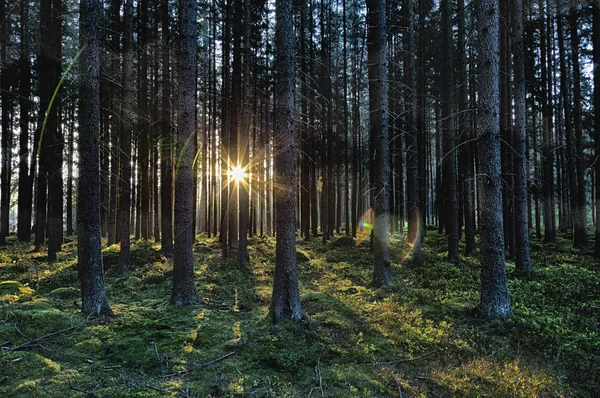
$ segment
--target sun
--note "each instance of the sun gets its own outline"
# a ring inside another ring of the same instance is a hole
[[[230,178],[239,183],[244,181],[245,177],[245,173],[243,169],[239,166],[234,166],[236,167],[231,168],[229,172],[229,174]]]

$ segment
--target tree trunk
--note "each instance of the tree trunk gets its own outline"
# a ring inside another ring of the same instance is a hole
[[[179,93],[177,125],[177,152],[178,156],[175,179],[174,250],[173,285],[171,300],[175,305],[190,305],[202,303],[194,281],[194,268],[193,245],[194,240],[193,221],[193,188],[194,184],[193,163],[195,155],[193,145],[187,144],[194,138],[195,122],[196,58],[197,14],[195,0],[179,0],[180,39],[179,44],[179,84],[178,89]]]
[[[294,38],[292,18],[292,0],[276,0],[276,21],[275,34],[277,78],[276,83],[276,96],[274,142],[275,181],[276,241],[276,252],[272,299],[270,311],[274,324],[286,319],[298,322],[303,316],[299,294],[297,270],[295,222],[297,174],[296,167],[297,134],[294,128]]]
[[[478,115],[478,155],[480,182],[479,186],[481,206],[480,236],[481,246],[481,276],[480,309],[486,318],[507,319],[512,313],[508,293],[504,254],[500,153],[499,106],[499,13],[498,0],[480,0],[476,5],[476,12],[478,31],[478,38],[477,42],[479,90]]]
[[[19,158],[18,212],[18,218],[17,233],[19,241],[28,242],[31,240],[32,195],[30,184],[30,176],[28,167],[29,147],[29,121],[31,86],[30,43],[29,22],[29,2],[24,0],[21,4],[21,39],[19,71],[20,77],[19,99],[20,115]]]
[[[168,0],[162,0],[161,4],[162,46],[162,107],[161,124],[162,136],[160,148],[161,164],[161,187],[160,191],[161,197],[161,245],[163,254],[169,259],[173,258],[173,202],[172,198],[173,192],[172,167],[172,144],[171,103],[170,45],[171,45],[169,29],[170,17]]]
[[[593,1],[593,62],[596,66],[594,69],[594,86],[593,95],[594,117],[594,123],[595,133],[594,137],[595,157],[600,159],[600,67],[597,66],[600,65],[600,3]],[[595,202],[596,212],[595,235],[595,246],[594,253],[596,258],[600,258],[600,223],[598,218],[600,217],[600,162],[595,162],[595,169],[594,167],[596,181],[595,186]]]
[[[444,137],[443,185],[446,193],[445,198],[447,202],[444,204],[445,222],[446,230],[448,238],[448,262],[456,264],[460,261],[458,244],[459,234],[457,186],[456,169],[456,161],[453,99],[454,79],[452,67],[444,67],[442,95],[443,100],[442,115],[442,121]],[[451,7],[451,0],[442,0],[443,47],[444,57],[448,65],[452,65],[453,55]]]
[[[81,287],[83,314],[112,315],[112,311],[107,301],[104,287],[100,229],[100,178],[99,174],[100,158],[99,146],[100,134],[99,128],[100,122],[99,73],[100,68],[99,39],[100,33],[98,23],[101,6],[99,0],[80,0],[80,29],[79,36],[81,52],[80,60],[82,73],[79,78],[80,85],[79,98],[79,174],[77,215],[78,237],[78,271]]]
[[[579,240],[579,247],[585,247],[588,242],[586,205],[586,195],[583,144],[582,109],[581,102],[581,74],[579,58],[579,45],[577,3],[573,0],[571,0],[570,7],[570,16],[571,46],[573,69],[573,83],[574,121],[576,155],[575,159],[577,174],[577,193],[576,202],[577,213],[572,215],[578,219],[577,226],[579,230],[578,234]]]
[[[527,272],[531,271],[529,244],[528,208],[526,149],[526,98],[524,44],[523,15],[523,0],[514,0],[512,6],[514,31],[513,32],[514,82],[514,90],[515,122],[513,146],[515,151],[514,158],[514,168],[515,174],[514,181],[515,215],[516,268]]]
[[[120,251],[120,267],[122,272],[127,271],[131,264],[130,243],[131,229],[130,211],[131,203],[131,180],[132,132],[136,118],[134,99],[135,91],[133,76],[134,46],[133,39],[133,0],[127,0],[125,4],[124,20],[123,65],[122,83],[123,87],[123,104],[121,108],[121,115],[122,122],[120,135],[120,142],[121,146],[120,155],[121,170],[120,189],[120,228],[121,232]]]
[[[389,241],[389,161],[388,126],[387,74],[386,17],[386,4],[384,0],[367,0],[368,52],[369,94],[370,121],[371,165],[373,179],[371,184],[374,195],[374,219],[372,236],[373,242],[374,264],[373,282],[377,287],[392,284],[393,280],[390,267],[391,263]]]

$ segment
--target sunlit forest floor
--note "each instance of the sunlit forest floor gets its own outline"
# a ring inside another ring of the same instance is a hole
[[[129,274],[118,273],[118,245],[104,248],[107,295],[117,316],[111,320],[86,319],[80,315],[75,242],[67,243],[56,264],[48,264],[43,254],[33,253],[30,246],[12,242],[0,251],[0,396],[44,397],[161,396],[335,397],[560,396],[597,396],[600,386],[600,265],[588,253],[581,255],[564,236],[551,244],[532,241],[533,276],[517,275],[509,262],[509,286],[515,316],[506,324],[482,321],[477,314],[479,267],[477,258],[465,258],[458,268],[445,262],[447,241],[434,230],[428,230],[424,250],[424,268],[411,269],[402,235],[392,237],[395,286],[378,290],[371,286],[371,258],[368,240],[352,247],[346,238],[336,239],[324,247],[320,240],[298,241],[301,299],[308,320],[298,327],[284,323],[273,329],[268,318],[275,245],[274,238],[251,238],[250,265],[244,269],[222,259],[218,241],[200,237],[195,245],[197,285],[207,305],[183,308],[170,306],[171,267],[160,254],[158,244],[137,242],[132,249],[135,264]]]

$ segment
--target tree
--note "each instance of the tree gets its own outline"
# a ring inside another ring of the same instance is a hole
[[[386,12],[386,4],[384,0],[367,0],[368,50],[369,101],[370,119],[370,144],[372,179],[371,184],[374,195],[374,217],[372,236],[373,241],[374,267],[373,282],[377,287],[392,284],[393,280],[390,267],[391,263],[389,241],[389,156],[387,78]]]
[[[571,38],[571,48],[573,72],[573,93],[574,113],[573,111],[574,123],[576,154],[575,161],[577,173],[577,188],[576,205],[577,213],[572,215],[578,219],[577,225],[579,229],[578,234],[580,247],[585,247],[588,242],[586,207],[586,194],[584,173],[582,111],[581,101],[581,74],[579,56],[579,51],[580,43],[578,31],[579,29],[578,22],[577,3],[571,0],[570,5],[570,13],[569,17]]]
[[[421,232],[419,217],[420,213],[419,206],[419,182],[417,144],[417,94],[415,60],[414,19],[413,0],[408,0],[406,4],[408,21],[407,32],[407,56],[406,71],[408,91],[408,134],[406,135],[407,157],[407,188],[408,210],[408,241],[413,244],[413,266],[422,266],[421,241]]]
[[[133,76],[134,42],[133,41],[133,0],[127,0],[125,4],[124,14],[123,47],[123,72],[122,76],[123,96],[123,103],[121,109],[121,121],[120,142],[121,146],[120,155],[121,170],[120,189],[120,196],[119,200],[120,206],[120,228],[121,232],[120,251],[120,267],[122,272],[127,271],[131,264],[130,244],[130,237],[131,233],[130,226],[131,222],[130,218],[131,196],[131,160],[132,150],[131,146],[132,134],[135,118],[134,100],[135,90]]]
[[[0,183],[0,244],[4,244],[6,238],[9,234],[10,187],[11,177],[11,157],[10,144],[12,141],[12,130],[10,127],[10,121],[13,103],[12,93],[10,91],[10,81],[8,63],[8,52],[7,50],[10,32],[10,17],[6,12],[6,1],[0,0],[0,17],[3,21],[0,27],[0,61],[2,65],[2,70],[0,74],[0,86],[1,92],[0,97],[2,102],[1,121],[2,134],[1,137],[1,149],[2,159]]]
[[[277,323],[286,319],[297,321],[301,320],[303,316],[299,294],[298,277],[297,272],[295,220],[296,214],[296,188],[297,184],[296,163],[297,135],[294,126],[294,38],[292,16],[292,0],[276,0],[276,21],[275,34],[277,79],[275,88],[276,92],[274,143],[275,181],[274,188],[276,220],[276,252],[272,299],[270,311],[273,322]]]
[[[516,268],[527,272],[531,271],[531,266],[529,248],[528,206],[526,150],[526,95],[523,14],[523,0],[515,0],[512,5],[514,30],[513,35],[514,75],[514,90],[515,122],[513,146],[515,151],[514,158],[515,182],[514,181],[515,213]]]
[[[459,261],[459,249],[458,245],[459,237],[459,224],[456,168],[456,155],[455,150],[453,96],[454,84],[453,68],[450,66],[443,67],[442,98],[442,126],[444,134],[443,144],[444,152],[443,171],[442,175],[445,194],[444,197],[446,201],[444,205],[444,218],[448,240],[448,261],[457,264]],[[444,58],[451,66],[453,57],[451,6],[451,0],[442,0],[442,22],[443,30],[442,35]]]
[[[81,52],[80,61],[82,73],[80,77],[79,104],[79,174],[77,215],[78,243],[78,272],[81,285],[82,303],[82,312],[86,315],[112,315],[112,311],[108,303],[104,287],[101,245],[100,222],[100,155],[99,151],[100,131],[100,105],[99,82],[100,59],[99,48],[99,28],[98,24],[101,4],[98,0],[80,0],[80,31],[79,36]]]
[[[173,285],[171,300],[175,305],[190,305],[202,303],[194,281],[194,268],[193,245],[194,240],[193,219],[193,194],[194,186],[193,163],[195,154],[192,142],[194,138],[195,112],[196,70],[196,49],[197,17],[196,2],[192,0],[179,0],[180,35],[179,40],[179,96],[177,128],[177,149],[178,159],[176,163],[175,188],[175,208],[174,221],[175,227],[174,250]]]
[[[593,95],[594,117],[594,122],[595,134],[594,138],[595,154],[596,158],[600,158],[600,67],[594,67],[594,86]],[[596,179],[595,190],[596,224],[595,222],[595,248],[594,252],[596,258],[600,258],[600,223],[598,219],[600,216],[600,162],[595,162],[595,175]],[[600,2],[593,2],[593,59],[594,65],[600,65]]]
[[[47,215],[48,261],[56,261],[57,252],[61,250],[63,235],[63,151],[64,143],[59,118],[59,107],[60,101],[57,97],[62,71],[61,60],[62,55],[61,48],[61,28],[62,0],[52,0],[52,9],[48,32],[48,51],[50,66],[48,73],[48,84],[46,94],[50,100],[45,123],[46,129],[41,133],[48,136],[47,158],[48,202]]]
[[[21,1],[21,24],[20,73],[19,103],[20,111],[19,159],[18,211],[18,220],[17,233],[19,241],[30,242],[31,236],[32,196],[30,185],[30,176],[28,167],[29,147],[29,121],[31,85],[30,40],[29,27],[29,1]]]
[[[476,5],[476,15],[478,31],[477,49],[478,59],[477,71],[479,92],[477,115],[478,131],[478,157],[480,180],[479,189],[480,209],[481,274],[480,309],[485,317],[504,319],[510,317],[512,313],[509,299],[505,266],[501,183],[499,110],[499,9],[498,0],[479,0]]]
[[[170,44],[169,23],[170,19],[169,12],[169,0],[162,0],[161,5],[162,42],[162,114],[161,127],[162,131],[161,148],[161,233],[161,245],[163,253],[167,258],[173,258],[173,207],[172,194],[173,190],[172,169],[172,151],[171,112],[170,108],[171,96],[170,50]]]

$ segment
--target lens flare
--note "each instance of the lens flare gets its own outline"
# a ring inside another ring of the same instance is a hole
[[[243,169],[239,166],[235,166],[229,170],[229,175],[230,179],[233,179],[234,181],[239,183],[244,181],[246,176],[246,175]]]
[[[418,215],[419,219],[417,219],[418,230],[414,239],[406,242],[406,245],[401,245],[402,249],[392,246],[391,249],[392,255],[396,257],[392,261],[397,264],[403,264],[412,254],[415,246],[422,233],[422,225],[420,221],[420,215]],[[364,242],[369,240],[373,229],[374,213],[372,209],[368,209],[360,218],[356,239],[356,244],[359,245]],[[405,239],[406,235],[404,235]]]

